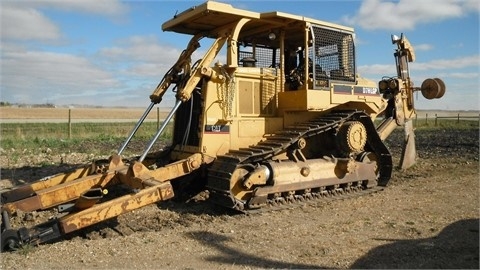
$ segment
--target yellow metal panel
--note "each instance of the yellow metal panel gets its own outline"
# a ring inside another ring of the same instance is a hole
[[[276,69],[272,68],[239,67],[236,72],[235,75],[237,79],[238,95],[238,101],[239,113],[243,115],[255,116],[274,116],[276,113],[277,95],[278,89],[276,89],[277,82]]]
[[[381,110],[387,105],[380,95],[374,94],[358,94],[353,92],[353,85],[342,85],[344,92],[337,91],[335,94],[332,87],[331,91],[319,90],[300,90],[283,92],[279,93],[279,108],[283,115],[289,111],[323,111],[331,109],[335,107],[346,109],[347,108],[365,110],[369,113],[382,111]]]
[[[282,12],[275,11],[273,12],[269,12],[261,13],[260,15],[262,19],[274,19],[278,21],[286,21],[290,20],[295,21],[301,21],[308,22],[313,24],[325,26],[347,32],[352,32],[355,30],[354,29],[350,27],[337,24],[320,20],[315,19],[306,17]]]
[[[252,82],[251,81],[239,80],[238,85],[239,108],[240,115],[241,114],[253,114],[253,108],[252,104],[253,98],[253,91],[254,91]]]
[[[307,105],[307,92],[302,90],[297,90],[299,91],[289,91],[281,92],[277,95],[279,95],[279,107],[280,111],[285,111],[294,110],[292,111],[301,110],[305,110],[305,109]]]
[[[162,25],[162,30],[167,31],[174,31],[180,33],[193,34],[210,31],[224,25],[229,24],[242,18],[248,18],[253,19],[261,25],[277,25],[281,24],[288,25],[292,23],[301,21],[325,26],[343,31],[353,32],[353,28],[311,18],[291,14],[277,11],[261,13],[234,8],[231,4],[221,3],[212,1],[208,1],[201,5],[193,7],[175,15],[172,19],[166,22]]]
[[[330,100],[330,93],[329,91],[319,90],[307,90],[307,105],[306,109],[309,110],[325,110],[331,107]]]
[[[201,32],[211,31],[212,30],[239,20],[242,18],[249,18],[256,19],[260,18],[260,13],[235,8],[228,4],[211,1],[207,1],[203,5],[195,6],[180,13],[175,15],[172,19],[162,24],[162,31],[173,31],[178,33],[193,34]]]
[[[238,134],[239,138],[252,137],[259,137],[263,136],[264,133],[265,135],[265,120],[263,119],[258,119],[252,120],[254,119],[250,120],[242,120],[238,121],[239,130]]]
[[[264,77],[260,82],[259,87],[262,91],[259,93],[260,107],[260,114],[265,115],[274,116],[276,113],[277,99],[277,95],[278,89],[276,89],[277,83],[277,78],[273,79],[266,78]]]
[[[269,117],[265,118],[260,117],[256,118],[247,118],[237,119],[232,123],[231,128],[231,141],[230,149],[237,149],[241,147],[246,147],[250,145],[256,144],[263,139],[265,134],[270,134],[283,128],[283,118],[279,117]]]
[[[270,134],[278,131],[282,129],[283,129],[284,119],[282,118],[277,117],[273,118],[266,118],[266,127],[265,134]]]
[[[201,149],[202,153],[211,156],[215,156],[219,155],[224,154],[227,152],[230,147],[230,133],[204,133],[203,137],[202,138],[202,145]],[[232,132],[231,129],[230,132]]]
[[[260,91],[260,82],[257,81],[253,83],[253,113],[256,114],[260,114],[261,112],[261,107],[262,95]]]

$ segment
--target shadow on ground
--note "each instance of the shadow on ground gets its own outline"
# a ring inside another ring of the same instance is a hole
[[[413,240],[394,240],[392,243],[383,245],[373,249],[354,263],[351,268],[395,269],[403,268],[414,269],[434,269],[438,268],[451,269],[479,269],[479,219],[467,219],[455,222],[446,227],[436,237]]]
[[[249,267],[267,269],[327,269],[321,266],[301,263],[292,263],[277,261],[236,250],[227,246],[226,242],[230,241],[230,238],[219,234],[202,231],[196,231],[198,232],[189,233],[188,236],[208,246],[217,250],[222,255],[208,257],[206,260],[227,265],[243,266],[247,268]]]
[[[354,269],[366,268],[375,269],[434,269],[438,268],[455,269],[479,269],[479,219],[469,219],[456,222],[446,227],[436,237],[414,240],[395,240],[391,243],[374,248],[350,266]],[[247,253],[228,247],[227,242],[232,239],[223,235],[202,231],[196,231],[188,236],[216,250],[222,255],[208,257],[207,260],[223,264],[257,268],[290,269],[313,269],[330,268],[322,266],[300,263],[290,263],[277,261]]]
[[[77,168],[82,167],[82,164],[54,164],[56,165],[34,166],[25,166],[18,168],[10,168],[6,169],[2,168],[0,177],[3,181],[3,179],[7,179],[11,182],[12,186],[17,186],[34,182],[46,177],[54,175],[60,173],[67,173]]]

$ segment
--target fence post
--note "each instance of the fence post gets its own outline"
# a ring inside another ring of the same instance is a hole
[[[69,109],[68,114],[68,138],[71,139],[72,128],[71,117],[71,109]]]
[[[435,112],[435,128],[437,125],[437,114]]]
[[[159,129],[160,125],[160,111],[158,106],[157,108],[157,131]]]
[[[428,127],[428,113],[427,114],[426,112],[425,123]]]
[[[460,113],[458,113],[457,118],[457,124],[459,124],[460,118]]]

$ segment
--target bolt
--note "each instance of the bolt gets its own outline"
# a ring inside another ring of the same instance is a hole
[[[309,175],[310,173],[310,169],[307,167],[302,167],[300,171],[301,175],[305,177]]]

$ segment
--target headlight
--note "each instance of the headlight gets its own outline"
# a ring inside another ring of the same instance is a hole
[[[396,79],[391,79],[388,83],[388,87],[392,90],[396,90],[398,87],[398,83]]]
[[[382,93],[388,89],[388,82],[384,80],[382,80],[378,82],[380,93]]]

